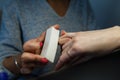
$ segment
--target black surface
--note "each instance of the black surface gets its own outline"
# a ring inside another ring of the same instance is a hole
[[[42,77],[38,77],[31,79],[28,80],[120,80],[120,55],[119,53],[115,53],[104,57],[99,58],[90,60],[90,61],[83,63],[73,67],[59,72],[49,75]]]

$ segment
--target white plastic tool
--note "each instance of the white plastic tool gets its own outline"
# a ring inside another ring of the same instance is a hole
[[[49,27],[51,28],[47,29],[44,43],[43,48],[41,53],[41,57],[42,56],[46,58],[52,63],[54,63],[55,58],[58,44],[59,34],[59,30],[58,30],[53,27]]]

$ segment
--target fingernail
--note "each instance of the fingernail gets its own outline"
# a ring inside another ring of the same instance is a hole
[[[39,45],[40,45],[41,48],[43,45],[43,43],[41,41]]]
[[[48,61],[46,58],[41,58],[40,61],[41,62],[45,64],[49,62]]]

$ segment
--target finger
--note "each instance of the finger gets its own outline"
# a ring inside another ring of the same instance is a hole
[[[55,69],[57,70],[64,66],[67,62],[73,61],[75,58],[79,56],[80,57],[84,56],[85,55],[77,52],[75,51],[77,50],[72,47],[72,43],[70,44],[68,44],[70,45],[64,48],[61,56],[60,55],[60,59],[59,59]]]
[[[65,35],[67,32],[65,30],[61,30],[61,36]]]
[[[23,47],[24,51],[29,52],[29,51],[33,53],[34,53],[34,49],[32,45],[34,44],[35,39],[32,39],[24,43]]]
[[[75,35],[75,33],[67,33],[60,37],[61,39],[64,38],[71,38],[72,39]]]
[[[22,62],[27,63],[32,62],[36,62],[47,63],[49,61],[47,59],[39,55],[37,55],[30,53],[25,52],[24,54],[23,52],[23,55],[21,57]]]
[[[66,33],[67,38],[68,37],[72,37],[71,38],[75,36],[76,33],[72,32],[73,33]]]
[[[70,59],[70,57],[66,54],[62,54],[65,56],[61,56],[59,60],[58,61],[58,62],[55,67],[55,70],[58,70],[62,68]]]
[[[63,67],[66,63],[70,61],[72,57],[70,53],[67,51],[69,51],[69,47],[68,47],[64,50],[63,50],[62,54],[59,59],[57,64],[56,65],[55,70],[58,70]]]
[[[47,32],[43,32],[38,38],[37,36],[37,41],[40,42],[44,42],[46,33]]]
[[[29,62],[25,63],[22,63],[22,68],[28,68],[33,69],[37,67],[44,67],[42,66],[46,65],[40,62]]]
[[[41,41],[39,44],[39,47],[36,48],[35,54],[36,54],[40,55],[43,45],[43,43]]]
[[[62,49],[64,49],[69,46],[71,47],[72,45],[72,40],[69,40],[69,41],[65,43],[62,47]]]
[[[42,42],[32,42],[28,44],[24,50],[26,52],[30,52],[35,54],[39,54],[40,55],[42,47],[43,47]]]
[[[35,52],[35,54],[40,55],[41,51],[41,49],[39,47]]]
[[[60,69],[60,67],[61,69],[63,65],[64,67],[64,63],[59,60],[56,65],[55,68],[56,71]]]
[[[40,49],[41,45],[40,47],[40,42],[36,41],[36,39],[31,39],[33,40],[29,40],[29,41],[25,43],[23,47],[25,52],[27,52],[36,53],[34,52],[38,49]]]
[[[56,24],[52,26],[47,27],[49,28],[53,27],[58,30],[59,30],[60,26],[57,24]]]
[[[59,44],[62,45],[63,45],[72,39],[68,38],[62,38],[64,39],[59,39]]]
[[[58,30],[59,30],[60,26],[57,24],[50,27],[53,27]]]
[[[66,48],[62,50],[62,54],[65,54],[69,51],[70,47],[69,45],[67,48],[66,46]]]
[[[39,43],[40,47],[43,47],[43,43],[41,42]]]

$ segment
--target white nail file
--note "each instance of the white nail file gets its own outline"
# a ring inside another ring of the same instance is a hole
[[[59,34],[59,30],[58,30],[53,27],[49,27],[51,28],[47,29],[44,43],[43,48],[41,52],[41,56],[45,57],[46,58],[52,63],[54,63],[55,58],[58,44]]]

